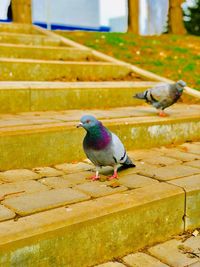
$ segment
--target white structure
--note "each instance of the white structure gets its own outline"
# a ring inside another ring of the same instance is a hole
[[[140,34],[145,35],[158,35],[162,33],[165,31],[165,27],[167,24],[169,5],[169,0],[161,0],[157,1],[153,0],[140,0]],[[156,4],[154,3],[157,2]]]
[[[11,0],[0,0],[0,20],[7,20],[7,13],[9,5]]]
[[[42,0],[32,0],[32,15],[33,23],[42,23],[49,24],[64,25],[73,27],[92,28],[96,28],[100,27],[100,7],[99,0]]]

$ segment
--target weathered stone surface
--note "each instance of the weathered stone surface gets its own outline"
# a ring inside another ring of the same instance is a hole
[[[164,156],[153,156],[155,157],[151,156],[153,157],[144,158],[142,161],[147,163],[150,164],[164,166],[179,164],[181,164],[181,161],[179,160]]]
[[[2,205],[0,205],[0,222],[6,220],[11,219],[15,217],[15,213],[9,209]]]
[[[199,144],[191,143],[184,143],[186,144],[181,144],[183,145],[179,146],[179,149],[182,149],[190,153],[192,153],[200,155],[200,146]]]
[[[154,150],[150,150],[144,149],[142,150],[137,150],[130,153],[130,157],[131,156],[136,160],[143,160],[145,157],[145,159],[150,158],[159,157],[163,155],[162,151]]]
[[[187,266],[189,267],[200,267],[200,261],[197,262],[190,265]]]
[[[12,198],[4,200],[3,204],[9,207],[17,213],[21,215],[25,215],[33,213],[44,210],[66,205],[67,204],[73,203],[89,199],[90,197],[87,195],[69,188],[65,188],[67,189],[55,189],[47,191],[31,194]]]
[[[195,175],[183,178],[177,179],[170,181],[170,183],[181,187],[185,189],[186,195],[186,207],[185,226],[186,230],[191,229],[193,229],[200,226],[200,174],[196,175]]]
[[[149,249],[150,254],[159,259],[163,262],[170,265],[170,266],[179,267],[184,267],[189,265],[198,261],[197,258],[191,258],[186,255],[181,249],[183,247],[183,243],[180,241],[173,239],[171,240],[166,242],[162,244],[157,245]]]
[[[67,175],[62,176],[62,178],[67,180],[71,184],[75,185],[77,184],[81,184],[87,182],[89,178],[93,176],[94,174],[93,172],[87,171],[82,171],[75,173],[76,172],[69,174],[65,174]]]
[[[144,170],[139,171],[140,174],[143,175],[151,177],[162,181],[166,181],[179,178],[182,177],[194,175],[199,173],[199,169],[188,166],[182,165],[171,165],[173,166],[160,167],[160,168]]]
[[[82,50],[74,48],[62,47],[37,46],[31,45],[26,45],[4,44],[0,44],[0,51],[1,57],[10,58],[19,58],[36,59],[57,60],[66,60],[73,61],[73,60],[77,61],[86,60],[88,56],[91,60],[93,58],[91,53],[89,49],[87,50]]]
[[[143,176],[135,174],[128,174],[130,175],[126,175],[121,177],[120,176],[119,183],[127,187],[132,189],[134,188],[138,188],[150,185],[157,184],[158,182],[157,180],[153,179]]]
[[[55,168],[63,171],[66,173],[72,173],[76,172],[76,173],[78,172],[91,170],[91,169],[93,166],[89,164],[81,162],[73,164],[67,163],[60,164],[55,166]]]
[[[23,181],[33,179],[38,179],[39,177],[40,176],[30,170],[24,169],[19,169],[15,170],[9,170],[4,172],[0,172],[0,179],[6,182],[12,182]]]
[[[41,183],[46,185],[52,188],[62,188],[71,187],[72,183],[71,183],[65,179],[64,179],[61,177],[50,177],[48,178],[44,178],[39,180],[40,183],[41,181]]]
[[[163,263],[157,259],[147,254],[138,252],[139,253],[131,254],[130,254],[124,257],[123,260],[128,266],[133,267],[165,267],[169,266]]]
[[[54,169],[56,168],[48,167],[36,167],[38,168],[34,168],[33,171],[37,173],[41,178],[44,177],[49,177],[60,176],[64,174],[65,173],[59,170]]]
[[[198,255],[199,255],[200,245],[200,235],[196,236],[192,236],[184,242],[184,245],[190,247],[193,251],[195,253]]]
[[[0,43],[5,43],[20,44],[22,43],[26,45],[37,45],[54,46],[59,46],[60,44],[60,40],[58,39],[45,36],[39,34],[37,35],[17,33],[1,33],[0,36]]]
[[[75,189],[77,189],[88,194],[89,195],[93,197],[99,197],[112,194],[119,192],[122,192],[127,190],[127,187],[123,186],[119,186],[115,188],[112,187],[104,183],[102,183],[97,181],[95,182],[91,182],[85,183],[75,186]],[[113,184],[115,182],[114,180]]]
[[[184,164],[185,165],[193,167],[200,168],[200,160],[194,160],[196,161],[191,161]]]
[[[42,191],[48,190],[48,187],[39,183],[39,182],[34,181],[30,180],[28,181],[24,181],[12,183],[1,184],[0,187],[0,198],[3,198],[4,196],[11,197],[15,197],[17,193],[17,195],[25,193],[30,193]]]
[[[169,157],[184,161],[186,162],[189,161],[200,159],[200,156],[196,154],[188,153],[177,149],[171,148],[172,149],[164,148],[160,148],[162,149],[158,149],[158,151],[162,151],[163,153]]]
[[[117,262],[108,262],[103,264],[97,265],[95,266],[97,267],[125,267],[125,265],[121,263]]]
[[[54,258],[54,265],[59,266],[60,262],[64,262],[66,266],[77,267],[84,266],[92,266],[100,262],[106,262],[112,257],[117,257],[120,255],[125,255],[133,251],[156,242],[161,242],[172,235],[183,231],[183,223],[182,219],[184,212],[184,194],[182,190],[176,186],[163,183],[159,184],[107,196],[71,205],[67,208],[61,208],[38,213],[33,215],[22,218],[15,222],[9,221],[0,224],[0,263],[4,266],[10,261],[11,255],[16,265],[24,264],[32,266],[32,258],[27,256],[27,246],[32,252],[34,249],[34,266],[36,266],[43,254],[48,263]],[[14,241],[15,251],[12,250],[12,243]],[[24,239],[23,245],[17,241]],[[76,259],[74,262],[74,251],[76,251]],[[6,249],[6,244],[9,244],[10,249]],[[59,251],[54,248],[59,246]]]
[[[132,72],[129,67],[108,62],[76,62],[68,61],[70,62],[58,61],[52,61],[25,59],[9,59],[5,58],[0,61],[0,67],[5,70],[1,73],[0,80],[15,81],[56,81],[73,81],[78,79],[81,81],[89,80],[92,81],[103,80],[120,79],[124,78]],[[44,41],[48,41],[47,37]],[[12,75],[9,74],[12,73]]]
[[[1,89],[0,92],[0,104],[1,102],[0,111],[2,113],[11,113],[20,112],[21,110],[25,112],[28,111],[29,111],[30,103],[30,94],[29,90],[22,89],[12,90],[6,90]]]

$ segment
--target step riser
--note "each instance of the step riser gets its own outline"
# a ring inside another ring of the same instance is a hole
[[[0,90],[0,113],[14,113],[18,112],[39,111],[43,111],[77,109],[92,109],[105,108],[120,107],[141,105],[143,102],[134,98],[133,99],[133,95],[138,92],[145,90],[145,87],[139,88],[125,88],[120,88],[77,88],[55,89],[16,89],[18,90],[10,89]]]
[[[32,25],[22,24],[14,24],[2,23],[4,24],[0,24],[0,32],[11,33],[16,33],[21,34],[19,33],[26,34],[41,34],[41,32],[40,32],[34,28],[33,29]]]
[[[0,43],[7,43],[16,44],[33,45],[38,45],[53,46],[57,46],[61,45],[60,40],[53,38],[47,37],[40,35],[34,36],[36,35],[24,35],[14,34],[10,35],[2,34],[0,36]]]
[[[54,48],[50,48],[36,47],[38,48],[30,47],[26,46],[28,47],[13,46],[9,45],[9,46],[4,45],[0,45],[0,55],[1,57],[10,58],[39,59],[44,60],[63,60],[68,61],[66,60],[73,61],[78,61],[82,60],[83,61],[87,59],[87,58],[91,58],[92,60],[92,55],[89,51],[85,50],[76,49],[60,48],[61,47]]]
[[[122,78],[130,73],[130,68],[123,66],[118,66],[114,64],[100,65],[102,64],[90,64],[80,63],[75,64],[65,63],[57,63],[27,62],[18,62],[0,61],[0,80],[3,81],[54,81],[56,80],[61,81],[63,80],[70,81],[78,79],[79,80],[108,80],[116,78]]]
[[[29,168],[41,166],[55,165],[59,163],[76,161],[84,159],[86,157],[82,148],[82,141],[85,134],[84,129],[76,129],[76,123],[69,128],[63,124],[52,129],[47,128],[41,132],[24,131],[20,134],[13,132],[11,136],[5,133],[0,136],[0,149],[1,153],[0,158],[0,170],[4,170],[22,168]],[[165,145],[182,143],[191,140],[196,141],[200,140],[200,119],[195,120],[190,118],[188,121],[175,121],[147,123],[140,124],[142,123],[134,124],[117,123],[107,126],[119,136],[125,145],[126,149],[130,150],[155,147]]]
[[[69,222],[70,226],[60,226],[60,229],[53,231],[48,231],[44,234],[31,236],[31,238],[25,238],[16,242],[1,246],[0,255],[0,266],[11,266],[9,265],[22,266],[50,266],[52,261],[54,266],[86,267],[101,263],[116,257],[121,257],[149,245],[159,242],[165,241],[173,235],[179,234],[183,232],[183,222],[182,218],[184,214],[184,194],[180,188],[180,192],[173,196],[168,197],[161,197],[161,199],[140,205],[133,205],[131,208],[116,212],[112,212],[112,207],[107,207],[107,214],[88,220],[85,213],[80,214],[81,223],[73,223],[73,218],[66,218],[65,222]],[[104,204],[97,200],[96,210]],[[97,214],[93,206],[91,209],[92,213]],[[127,201],[122,195],[123,201]],[[119,203],[120,207],[123,204]],[[37,222],[38,226],[41,223]],[[114,201],[111,199],[111,203]],[[88,203],[82,203],[83,205]]]

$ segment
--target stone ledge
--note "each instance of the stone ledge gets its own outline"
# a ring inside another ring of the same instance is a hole
[[[21,218],[17,221],[9,221],[0,223],[0,264],[4,266],[11,260],[11,254],[14,263],[20,265],[22,262],[30,266],[36,265],[40,259],[45,259],[48,263],[53,257],[55,265],[59,265],[60,260],[73,267],[89,266],[108,260],[112,257],[123,256],[132,251],[154,243],[164,241],[173,234],[177,234],[183,232],[183,223],[182,218],[184,214],[184,193],[182,189],[176,186],[163,183],[153,185],[127,192],[108,196],[93,200],[71,205],[66,208],[60,208]],[[40,252],[47,256],[39,258],[38,256]],[[74,251],[76,251],[76,258],[74,261]],[[30,260],[29,254],[32,256]]]

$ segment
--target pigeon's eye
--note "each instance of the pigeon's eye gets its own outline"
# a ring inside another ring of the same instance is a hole
[[[87,121],[86,119],[86,123],[90,123],[90,122],[89,118]]]

